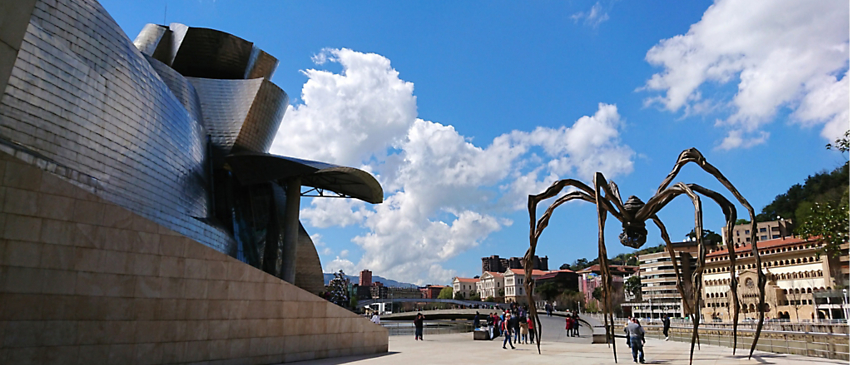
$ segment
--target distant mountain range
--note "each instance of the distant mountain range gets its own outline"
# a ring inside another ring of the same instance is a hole
[[[375,275],[372,276],[372,282],[381,282],[385,286],[390,287],[413,288],[418,288],[418,286],[414,284],[408,283],[399,282],[394,280],[388,279]],[[333,273],[324,273],[324,279],[325,285],[328,285],[331,280],[333,279],[334,275]],[[346,276],[351,283],[359,283],[359,276],[347,275]]]

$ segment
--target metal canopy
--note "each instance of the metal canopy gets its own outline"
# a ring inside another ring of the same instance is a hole
[[[355,168],[339,166],[320,162],[275,155],[266,153],[246,152],[240,152],[226,156],[226,162],[242,184],[249,185],[265,182],[286,180],[297,177],[301,178],[301,185],[314,188],[301,194],[305,196],[326,197],[349,197],[359,199],[370,203],[377,204],[383,202],[383,191],[381,186],[371,174]]]

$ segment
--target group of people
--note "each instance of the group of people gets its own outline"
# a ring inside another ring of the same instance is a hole
[[[572,314],[566,316],[566,324],[565,328],[567,336],[572,337],[580,337],[579,330],[580,325],[579,318],[578,314]]]
[[[527,306],[519,306],[513,302],[508,310],[507,308],[500,316],[493,312],[485,316],[487,326],[490,332],[490,339],[495,338],[500,336],[504,336],[503,343],[503,349],[507,349],[508,346],[515,350],[514,344],[530,344],[534,343],[535,335],[535,325],[533,320],[528,314],[528,310]],[[473,321],[473,325],[476,329],[481,326],[481,322],[480,313],[476,312],[476,315]]]

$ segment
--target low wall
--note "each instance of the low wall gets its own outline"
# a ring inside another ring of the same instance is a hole
[[[176,363],[269,364],[341,356],[382,353],[388,350],[388,330],[303,290],[121,208],[32,165],[0,151],[0,335],[0,364],[145,364]]]

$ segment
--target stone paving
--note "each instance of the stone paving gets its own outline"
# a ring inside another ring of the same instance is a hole
[[[536,345],[517,345],[515,350],[501,348],[501,337],[494,341],[473,341],[470,333],[426,336],[424,341],[415,341],[412,336],[393,336],[389,338],[389,353],[372,357],[348,357],[318,360],[298,363],[306,365],[352,364],[365,365],[402,364],[406,365],[419,364],[520,364],[524,365],[543,364],[560,364],[569,363],[579,365],[614,364],[612,352],[608,345],[603,344],[591,345],[585,342],[545,341],[541,344],[541,354],[537,354]],[[714,346],[702,346],[702,350],[695,350],[693,365],[733,364],[774,364],[778,365],[847,364],[846,361],[815,358],[792,355],[756,352],[752,359],[748,360],[746,354],[739,350],[738,354],[733,356],[730,348]],[[645,347],[647,364],[688,364],[689,343],[648,339]],[[618,364],[632,364],[630,349],[620,340],[617,344]]]

